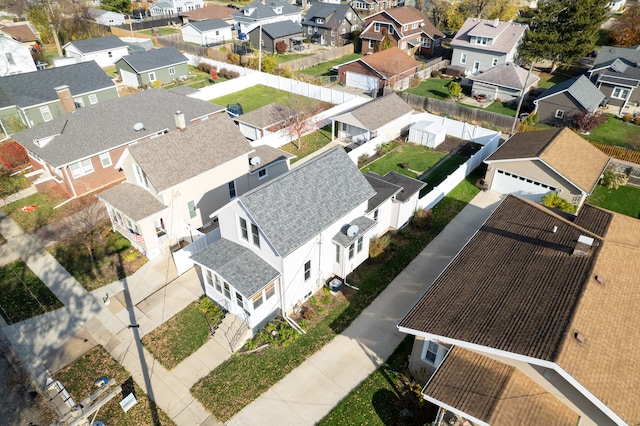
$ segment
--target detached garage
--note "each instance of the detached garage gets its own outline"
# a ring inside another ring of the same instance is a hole
[[[346,86],[352,87],[367,91],[373,91],[378,89],[380,85],[380,79],[376,77],[358,73],[346,71]]]
[[[609,157],[571,130],[565,128],[518,133],[508,140],[484,161],[488,165],[484,183],[488,189],[504,194],[514,194],[538,202],[549,192],[555,192],[563,198],[579,208],[587,197],[592,192],[609,162]]]

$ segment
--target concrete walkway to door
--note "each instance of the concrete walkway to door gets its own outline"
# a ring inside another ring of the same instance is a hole
[[[230,420],[227,425],[239,426],[254,425],[305,425],[317,423],[344,397],[387,359],[405,336],[395,327],[408,311],[485,221],[500,202],[501,195],[488,191],[479,193],[454,219],[362,313],[348,328]]]

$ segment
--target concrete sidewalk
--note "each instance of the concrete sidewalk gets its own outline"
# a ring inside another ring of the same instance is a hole
[[[395,327],[408,311],[485,221],[500,202],[500,195],[492,192],[481,192],[472,201],[371,304],[347,329],[230,420],[227,425],[290,425],[313,424],[321,420],[344,397],[387,359],[405,336]]]

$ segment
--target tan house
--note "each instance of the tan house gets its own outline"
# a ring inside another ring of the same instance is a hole
[[[433,283],[425,283],[429,288],[399,324],[400,331],[417,336],[409,367],[425,385],[422,392],[427,400],[440,406],[458,424],[499,426],[526,425],[635,425],[640,423],[640,407],[636,390],[640,384],[640,341],[637,337],[640,321],[636,308],[640,300],[637,288],[640,263],[628,260],[640,257],[640,220],[586,205],[572,221],[530,201],[509,195]]]
[[[609,157],[568,128],[519,133],[508,140],[484,161],[488,166],[485,178],[485,185],[488,189],[505,194],[514,194],[538,202],[549,192],[557,192],[560,196],[579,208],[595,187],[609,162]]]
[[[150,258],[167,252],[170,247],[183,241],[192,242],[208,230],[217,226],[216,212],[236,197],[289,170],[289,156],[282,151],[266,146],[253,148],[226,114],[219,115],[197,124],[186,124],[183,113],[176,113],[176,126],[180,130],[155,139],[129,146],[117,162],[126,175],[126,182],[99,193],[98,198],[105,203],[114,229],[122,234]]]

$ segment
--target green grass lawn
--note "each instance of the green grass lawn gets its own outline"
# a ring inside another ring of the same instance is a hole
[[[272,103],[285,103],[293,95],[288,92],[261,85],[256,85],[249,88],[221,97],[209,100],[211,102],[220,105],[226,106],[228,104],[234,104],[239,103],[242,105],[244,113],[246,113]]]
[[[157,29],[159,33],[160,37],[161,36],[178,33],[181,32],[180,28],[166,27],[158,27]],[[144,29],[146,30],[141,30],[137,31],[138,33],[150,36],[154,35],[152,29]]]
[[[0,173],[0,197],[4,198],[4,197],[8,196],[28,187],[29,185],[26,178],[21,174],[13,176],[10,175],[10,173]]]
[[[57,194],[45,192],[38,192],[20,200],[14,202],[2,207],[1,210],[12,219],[26,232],[32,232],[36,229],[68,215],[69,204],[63,206],[57,209],[53,208],[64,200]],[[38,208],[31,212],[21,211],[22,207],[34,205]]]
[[[87,290],[91,291],[131,275],[147,262],[147,258],[143,256],[135,248],[131,247],[131,243],[118,232],[113,232],[108,220],[96,226],[93,232],[92,247],[93,257],[92,261],[85,241],[78,236],[59,242],[47,249],[65,269]]]
[[[447,154],[439,152],[421,145],[411,144],[404,144],[392,152],[384,156],[361,169],[363,173],[370,171],[383,175],[390,171],[394,171],[415,178],[431,168]],[[408,168],[403,168],[403,164],[408,164]]]
[[[407,389],[402,380],[401,374],[405,372],[407,364],[407,358],[410,354],[414,340],[413,336],[407,336],[398,346],[388,360],[339,403],[336,407],[319,422],[319,426],[345,425],[343,426],[376,425],[383,426],[401,424],[399,416],[400,408],[408,408],[411,412],[412,424],[430,424],[437,414],[437,406],[425,402],[418,405],[414,394],[409,393],[408,398],[405,393]],[[414,404],[408,403],[408,399],[413,399]]]
[[[625,123],[618,117],[610,115],[608,120],[597,128],[591,131],[589,135],[581,135],[586,139],[610,145],[620,146],[633,149],[640,149],[640,126],[629,123]]]
[[[303,70],[299,73],[315,76],[319,76],[336,75],[331,72],[331,68],[337,65],[339,65],[359,58],[363,55],[355,53],[353,54],[349,54],[337,59],[321,63]]]
[[[322,320],[286,347],[269,347],[262,351],[250,354],[235,354],[192,387],[191,392],[219,421],[225,422],[340,333],[355,319],[422,250],[468,203],[480,191],[474,184],[482,173],[478,171],[462,182],[433,209],[433,219],[430,229],[414,228],[412,224],[404,231],[392,235],[392,242],[386,252],[374,259],[370,259],[358,267],[350,277],[349,281],[361,289],[342,303],[334,306]]]
[[[558,73],[552,74],[541,72],[539,75],[540,79],[537,85],[537,87],[545,89],[549,88],[561,82],[565,81],[570,78],[570,76]]]
[[[609,189],[601,185],[597,185],[592,194],[588,199],[588,203],[635,218],[640,218],[640,188],[629,186],[622,186],[617,189]]]
[[[297,141],[292,142],[278,148],[297,156],[290,161],[294,163],[323,147],[331,142],[331,125],[328,125],[308,135],[301,138],[300,148],[297,147]]]
[[[425,97],[438,99],[445,100],[449,98],[449,90],[448,86],[452,80],[451,79],[429,78],[421,83],[419,87],[407,89],[406,92]]]
[[[427,184],[420,192],[421,197],[428,193],[435,187],[441,183],[452,173],[458,169],[460,165],[465,163],[470,158],[455,154],[438,165],[438,167],[422,180]]]
[[[46,286],[28,267],[23,261],[16,261],[0,268],[0,313],[5,320],[10,324],[16,323],[53,310],[60,308],[64,306]]]
[[[75,401],[79,402],[96,390],[94,382],[102,376],[116,380],[116,385],[122,385],[122,393],[118,394],[105,405],[99,409],[94,420],[107,425],[171,425],[175,424],[145,393],[133,380],[130,373],[123,367],[101,346],[97,346],[68,366],[55,373],[55,377],[63,384]],[[125,413],[119,403],[125,396],[133,392],[138,402]]]
[[[157,360],[167,369],[171,370],[190,355],[199,349],[208,340],[209,332],[209,323],[204,313],[198,309],[197,302],[193,302],[176,315],[164,323],[142,339],[142,343],[153,356]]]

